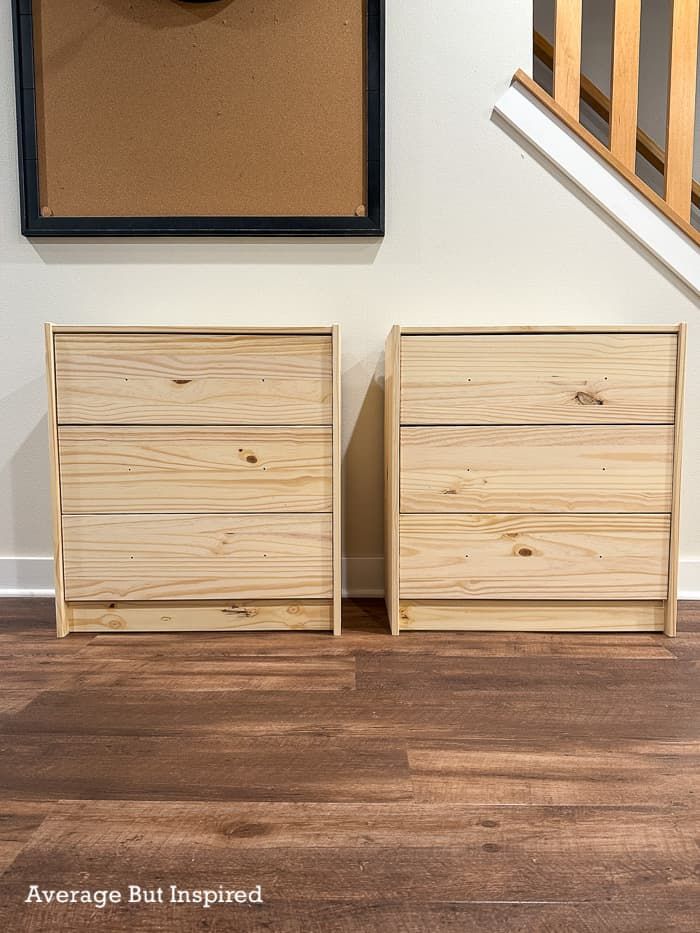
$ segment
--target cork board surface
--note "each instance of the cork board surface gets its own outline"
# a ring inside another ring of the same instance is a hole
[[[235,216],[363,216],[366,202],[365,155],[365,0],[229,0],[192,4],[170,0],[34,0],[33,7],[41,215],[58,217]]]

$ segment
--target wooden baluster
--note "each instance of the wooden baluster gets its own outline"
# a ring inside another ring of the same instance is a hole
[[[612,155],[631,171],[635,172],[636,162],[639,84],[640,35],[641,29],[641,0],[615,0],[614,37],[613,42],[610,132],[610,146]]]
[[[698,33],[700,21],[700,0],[673,0],[667,135],[666,200],[670,208],[686,221],[690,221],[693,166]]]
[[[572,116],[578,121],[580,112],[581,58],[582,28],[582,0],[556,0],[554,67],[554,99]]]

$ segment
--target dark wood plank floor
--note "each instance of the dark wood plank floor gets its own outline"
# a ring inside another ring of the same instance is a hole
[[[322,635],[84,635],[55,640],[49,600],[3,600],[0,604],[0,929],[8,931],[273,931],[277,933],[395,933],[584,931],[588,933],[696,933],[700,928],[700,607],[682,605],[678,639],[647,635],[411,634],[392,639],[379,601],[348,601],[342,640]],[[264,905],[259,907],[135,906],[41,906],[22,903],[32,882],[44,888],[119,888],[176,884],[182,887],[263,887]]]

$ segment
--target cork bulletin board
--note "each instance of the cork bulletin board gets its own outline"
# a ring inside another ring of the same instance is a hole
[[[384,93],[383,84],[384,0],[61,0],[14,0],[14,11],[22,228],[24,235],[384,235]]]

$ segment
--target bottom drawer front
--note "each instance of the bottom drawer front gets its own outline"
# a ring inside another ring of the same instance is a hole
[[[657,599],[666,597],[669,553],[670,518],[666,515],[407,515],[400,518],[400,592],[402,598],[421,598],[620,599]]]
[[[400,604],[400,630],[405,631],[587,632],[664,632],[665,604],[663,600],[588,600],[582,601],[560,600],[485,600],[473,599],[451,600],[426,599],[422,600],[402,600]],[[640,657],[649,657],[649,647],[646,643],[640,650]],[[576,649],[570,642],[566,642],[565,653]],[[589,642],[584,651],[591,652],[593,646]],[[525,644],[517,649],[526,654]],[[542,648],[536,645],[532,646],[535,653]],[[551,650],[555,644],[548,642]]]
[[[332,594],[332,520],[330,515],[190,515],[108,516],[72,515],[63,517],[65,594],[67,600],[148,600],[234,598],[330,598]]]
[[[218,600],[165,602],[80,602],[67,604],[66,612],[71,632],[176,632],[199,631],[203,632],[292,631],[333,631],[333,606],[331,600],[298,600],[294,599],[270,600],[223,601]]]

